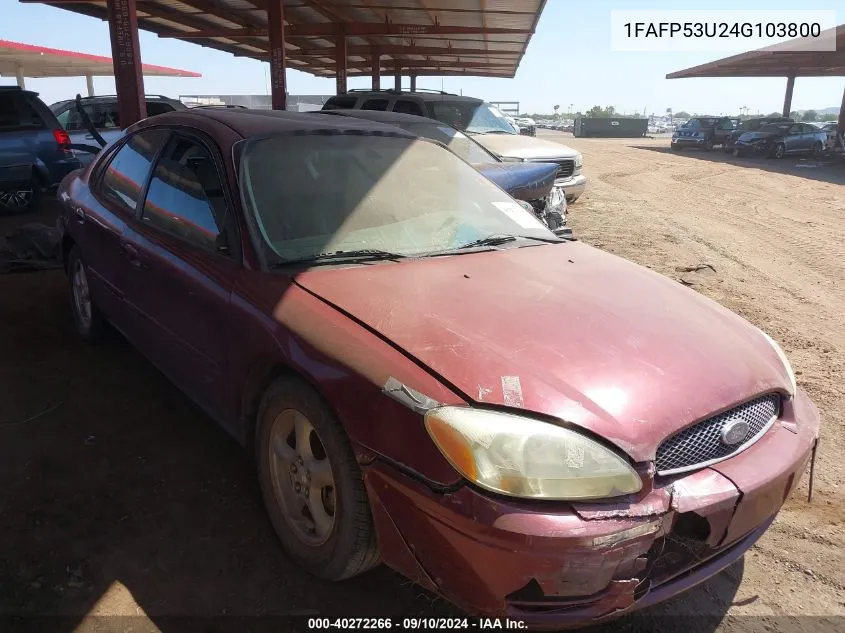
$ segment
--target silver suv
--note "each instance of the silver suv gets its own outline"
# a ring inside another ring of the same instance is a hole
[[[466,133],[492,153],[504,161],[534,162],[558,162],[559,169],[555,185],[564,189],[567,202],[574,202],[585,190],[587,179],[582,173],[583,160],[581,154],[575,150],[559,143],[520,134],[507,120],[506,116],[494,106],[479,99],[437,91],[351,90],[343,94],[331,97],[323,106],[322,110],[352,109],[389,111],[426,117],[445,123]]]

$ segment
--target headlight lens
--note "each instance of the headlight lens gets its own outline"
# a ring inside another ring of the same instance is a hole
[[[583,157],[581,153],[578,153],[575,158],[575,168],[579,168],[583,167]]]
[[[503,162],[514,162],[519,163],[526,162],[526,159],[524,158],[506,156],[502,156],[500,157]]]
[[[448,406],[430,410],[425,416],[425,425],[435,444],[451,464],[467,479],[488,490],[513,497],[567,500],[608,498],[634,493],[642,488],[642,480],[622,457],[595,441],[577,432],[548,423],[503,412]]]
[[[767,340],[774,349],[779,357],[788,375],[791,385],[791,390],[790,395],[795,395],[797,388],[797,382],[793,370],[789,361],[779,344],[765,332],[758,328],[758,330]]]
[[[565,213],[566,209],[566,202],[564,189],[561,187],[553,187],[547,198],[545,211],[548,213],[559,213],[562,217]]]

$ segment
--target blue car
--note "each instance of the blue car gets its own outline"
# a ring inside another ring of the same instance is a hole
[[[81,167],[81,163],[72,151],[70,138],[51,111],[39,98],[37,93],[20,89],[16,86],[0,86],[0,213],[25,211],[34,205],[42,191],[54,189],[68,173]]]

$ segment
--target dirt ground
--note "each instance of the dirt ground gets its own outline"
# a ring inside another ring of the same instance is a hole
[[[362,616],[449,614],[453,610],[383,567],[339,586],[318,581],[297,570],[281,552],[264,513],[251,466],[241,450],[126,343],[115,337],[102,346],[88,347],[76,340],[70,321],[62,271],[0,275],[0,630],[134,631],[233,630],[283,630],[270,616],[293,613]],[[845,317],[845,195],[843,166],[796,167],[796,162],[741,161],[718,154],[669,153],[666,139],[629,141],[576,139],[540,132],[582,150],[590,182],[587,194],[571,208],[570,222],[579,238],[692,285],[772,333],[792,359],[800,383],[820,406],[824,419],[814,501],[806,504],[806,480],[761,542],[737,565],[680,597],[601,629],[605,631],[828,631],[845,617],[845,432]],[[25,220],[53,222],[49,206],[36,216],[0,219],[0,234]]]

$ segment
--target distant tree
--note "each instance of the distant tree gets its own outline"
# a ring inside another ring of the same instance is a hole
[[[767,115],[768,118],[777,118],[782,116],[781,113],[782,112],[772,112]]]
[[[801,118],[802,121],[809,122],[815,122],[818,118],[818,113],[814,110],[811,109],[804,112]]]
[[[797,111],[792,111],[789,113],[789,117],[793,119],[800,119],[800,113]]]
[[[683,118],[687,119],[690,118],[690,114],[687,112],[682,110],[682,111],[675,112],[674,115],[677,118]]]
[[[834,114],[824,114],[819,117],[819,120],[827,122],[828,121],[837,121],[838,119],[838,115]]]

